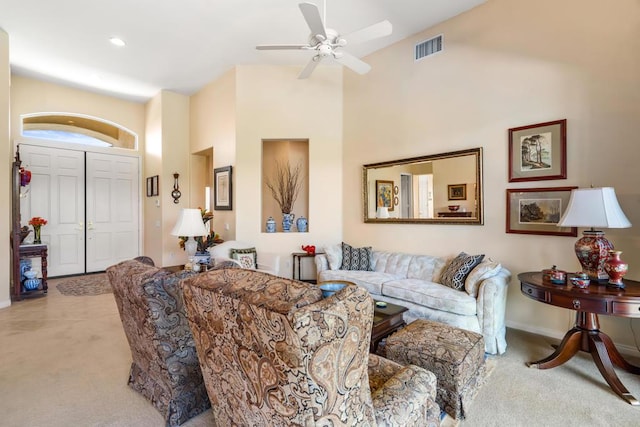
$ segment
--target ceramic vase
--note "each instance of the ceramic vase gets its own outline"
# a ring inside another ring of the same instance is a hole
[[[609,250],[609,258],[605,261],[604,266],[605,271],[609,276],[608,285],[618,287],[624,287],[624,284],[622,280],[623,276],[627,273],[628,269],[628,264],[620,258],[622,252],[615,250]]]
[[[295,214],[291,213],[283,213],[283,217],[282,224],[284,233],[285,232],[290,232],[293,221],[295,217]]]
[[[266,222],[266,232],[269,233],[275,233],[276,231],[276,223],[272,216],[269,216]]]
[[[308,221],[303,215],[296,220],[296,225],[298,232],[307,232],[308,225]]]
[[[35,225],[33,226],[34,232],[34,239],[33,243],[36,244],[41,244],[41,226]]]

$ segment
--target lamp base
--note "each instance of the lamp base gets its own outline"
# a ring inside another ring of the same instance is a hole
[[[577,257],[582,267],[582,271],[587,274],[591,280],[602,281],[607,281],[609,277],[604,268],[605,263],[609,257],[609,251],[613,249],[613,245],[604,237],[604,232],[591,229],[583,232],[583,237],[576,241],[574,248]]]

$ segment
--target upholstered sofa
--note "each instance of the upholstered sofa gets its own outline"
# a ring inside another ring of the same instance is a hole
[[[214,265],[220,265],[221,263],[230,261],[243,268],[247,268],[246,260],[252,258],[252,264],[250,268],[277,275],[279,274],[279,269],[280,259],[279,254],[265,251],[257,251],[254,245],[244,242],[231,240],[211,247],[207,249],[210,255]]]
[[[196,353],[194,341],[185,314],[179,281],[196,273],[184,271],[174,273],[153,266],[153,261],[145,256],[138,259],[125,261],[108,268],[107,272],[112,288],[123,326],[132,353],[132,362],[128,381],[128,385],[149,400],[164,417],[167,426],[177,426],[208,409],[210,405]]]
[[[374,299],[404,306],[410,309],[404,314],[407,323],[419,318],[437,321],[479,333],[484,336],[486,353],[501,354],[505,352],[507,345],[505,337],[505,316],[507,289],[511,276],[510,272],[498,263],[486,258],[471,270],[460,289],[456,289],[442,284],[439,279],[449,267],[453,259],[426,255],[417,255],[371,250],[368,271],[343,269],[343,254],[339,244],[325,248],[325,253],[316,255],[315,259],[318,281],[350,281],[366,289]]]
[[[435,401],[436,379],[433,373],[413,365],[404,366],[378,356],[368,354],[373,317],[373,301],[364,288],[351,285],[323,300],[319,288],[314,285],[252,270],[234,268],[209,271],[182,281],[185,304],[216,423],[220,425],[267,426],[321,426],[336,425],[439,426],[439,409]]]

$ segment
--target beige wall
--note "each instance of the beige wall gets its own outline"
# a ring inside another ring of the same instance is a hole
[[[236,72],[234,68],[218,79],[210,83],[190,98],[190,120],[191,152],[196,153],[213,149],[213,168],[228,166],[236,167]],[[232,170],[233,211],[213,211],[214,217],[212,221],[213,229],[225,240],[235,240],[236,225],[236,196],[235,179],[236,171]],[[211,197],[213,210],[213,191]],[[214,170],[210,170],[211,178]]]
[[[298,80],[299,67],[241,66],[237,69],[237,97],[236,110],[237,135],[234,207],[236,211],[236,235],[239,240],[255,243],[261,249],[281,253],[281,274],[290,275],[291,252],[300,251],[303,244],[314,244],[318,246],[339,242],[342,237],[342,125],[343,121],[342,90],[342,70],[338,67],[319,66],[310,79]],[[261,216],[261,198],[271,196],[262,194],[262,166],[261,156],[263,139],[309,139],[309,233],[262,233],[266,219]]]
[[[4,202],[0,211],[0,242],[6,242],[0,246],[0,269],[3,273],[0,277],[0,309],[11,305],[10,295],[11,277],[11,250],[9,246],[11,225],[11,181],[12,162],[14,155],[10,141],[9,115],[10,93],[9,41],[7,33],[0,29],[0,161],[3,165],[0,169],[2,175],[0,187],[0,200]]]
[[[510,326],[559,337],[573,324],[573,312],[537,303],[521,295],[516,273],[543,269],[555,264],[572,272],[580,268],[573,251],[574,237],[505,234],[505,189],[510,188],[577,186],[615,186],[622,207],[635,227],[627,230],[607,230],[608,236],[630,264],[628,277],[640,281],[640,168],[636,167],[640,152],[640,87],[638,83],[640,66],[640,8],[635,0],[610,1],[604,9],[597,0],[494,0],[365,58],[374,69],[364,77],[345,72],[344,208],[343,224],[345,242],[382,249],[451,256],[461,251],[486,254],[515,273],[508,296],[507,319]],[[364,224],[359,200],[361,164],[483,146],[485,226]],[[568,179],[508,184],[508,128],[567,118],[568,122]],[[629,320],[601,316],[601,326],[628,349],[635,348]],[[413,44],[443,33],[445,51],[415,63],[412,57]]]

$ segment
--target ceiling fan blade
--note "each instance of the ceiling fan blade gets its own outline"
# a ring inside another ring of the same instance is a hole
[[[260,45],[256,46],[257,51],[258,50],[292,50],[307,49],[311,49],[312,47],[307,44],[289,44],[287,45]]]
[[[342,36],[341,38],[345,39],[350,45],[365,42],[373,39],[382,37],[390,35],[392,32],[392,25],[389,21],[385,20],[355,31],[349,34]]]
[[[316,67],[320,61],[320,60],[321,59],[314,55],[301,72],[298,77],[298,79],[305,79],[309,77]]]
[[[334,60],[349,68],[355,72],[359,74],[366,74],[371,70],[371,66],[363,61],[352,55],[346,52],[341,51],[342,57],[336,57]]]
[[[326,30],[321,18],[320,13],[316,5],[312,3],[303,2],[298,5],[313,35],[321,35],[325,40],[327,37]]]

